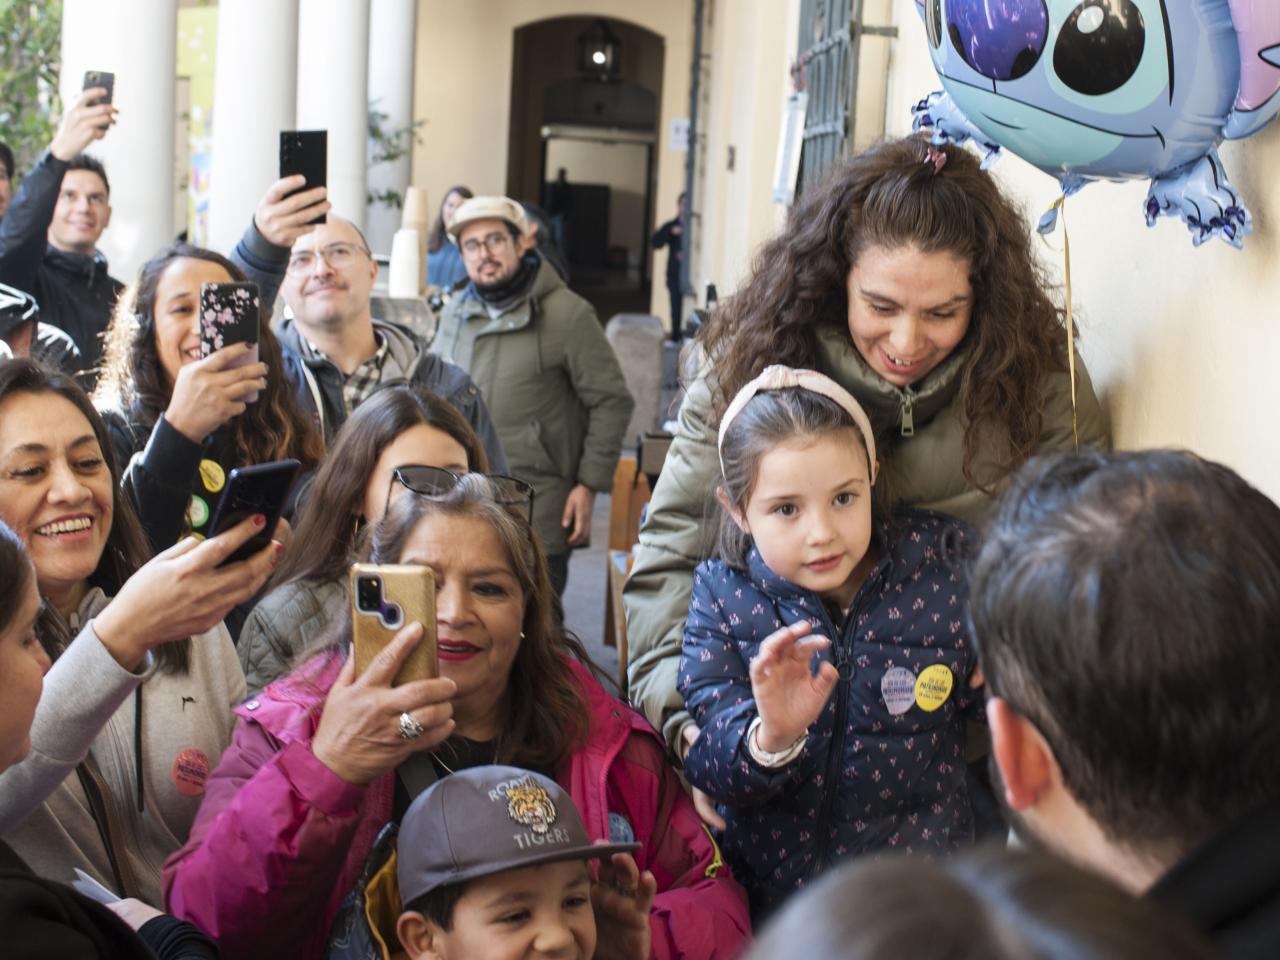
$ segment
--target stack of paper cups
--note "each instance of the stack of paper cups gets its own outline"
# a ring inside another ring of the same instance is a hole
[[[418,298],[421,294],[422,262],[419,251],[419,231],[412,228],[401,228],[394,234],[390,260],[388,287],[389,296],[393,298]]]
[[[431,216],[429,211],[426,190],[418,187],[410,186],[406,188],[401,224],[402,228],[412,228],[418,230],[420,262],[425,270]]]

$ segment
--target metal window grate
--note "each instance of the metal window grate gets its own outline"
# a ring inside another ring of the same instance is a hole
[[[792,76],[797,90],[807,90],[808,99],[797,193],[850,150],[853,129],[861,37],[866,35],[892,37],[897,35],[897,28],[868,26],[863,21],[863,0],[801,0],[798,50]]]

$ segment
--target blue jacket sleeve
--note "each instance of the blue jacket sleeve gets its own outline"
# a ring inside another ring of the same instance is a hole
[[[228,258],[243,270],[249,280],[258,284],[262,307],[268,317],[271,313],[288,264],[290,249],[270,242],[260,232],[253,220]]]
[[[772,769],[759,766],[747,749],[747,730],[757,714],[749,673],[749,660],[722,614],[711,582],[724,570],[731,580],[738,575],[722,565],[703,564],[695,571],[693,593],[689,609],[677,682],[693,720],[702,731],[683,762],[687,781],[719,802],[732,806],[746,806],[765,803],[791,783],[809,776],[817,766],[811,738],[802,754],[786,766]]]
[[[37,163],[25,176],[0,225],[0,281],[28,292],[34,292],[35,278],[47,247],[47,232],[56,206],[62,179],[68,164],[46,151]]]

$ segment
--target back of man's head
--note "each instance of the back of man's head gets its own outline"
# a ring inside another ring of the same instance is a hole
[[[5,179],[11,179],[16,173],[16,162],[14,153],[7,143],[0,142],[0,175]]]
[[[1021,471],[1002,502],[971,575],[970,612],[989,691],[1037,728],[1054,753],[1066,789],[1112,843],[1130,851],[1155,855],[1183,852],[1215,829],[1280,794],[1280,700],[1275,685],[1280,673],[1280,508],[1229,469],[1184,452],[1148,451],[1036,458]]]
[[[110,186],[105,167],[100,159],[89,154],[81,153],[73,157],[67,164],[67,172],[78,170],[88,171],[97,175],[102,181],[107,194],[110,195]]]

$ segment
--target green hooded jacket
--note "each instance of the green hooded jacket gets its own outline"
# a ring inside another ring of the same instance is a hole
[[[683,727],[690,721],[675,685],[695,566],[712,552],[719,520],[714,494],[721,479],[710,383],[715,374],[705,362],[681,404],[676,434],[655,489],[637,547],[635,565],[623,591],[629,650],[629,698],[661,731],[675,754]],[[817,332],[815,367],[848,390],[863,406],[876,433],[883,476],[900,502],[948,514],[979,525],[994,506],[994,497],[976,488],[963,475],[964,428],[956,402],[965,351],[961,347],[912,388],[898,389],[873,372],[857,352],[845,328],[825,325]],[[1070,449],[1073,443],[1070,379],[1064,371],[1045,377],[1043,427],[1037,450]],[[1109,443],[1102,413],[1083,362],[1077,357],[1077,423],[1081,446],[1106,447]],[[1006,479],[999,446],[987,443],[979,452],[972,470],[982,485],[998,494]]]
[[[615,355],[589,302],[570,291],[549,263],[542,260],[528,296],[493,319],[472,286],[446,305],[431,350],[467,371],[481,391],[504,448],[512,474],[534,485],[534,524],[549,556],[567,552],[567,531],[560,525],[566,497],[578,482],[595,491],[609,491],[634,404]]]

